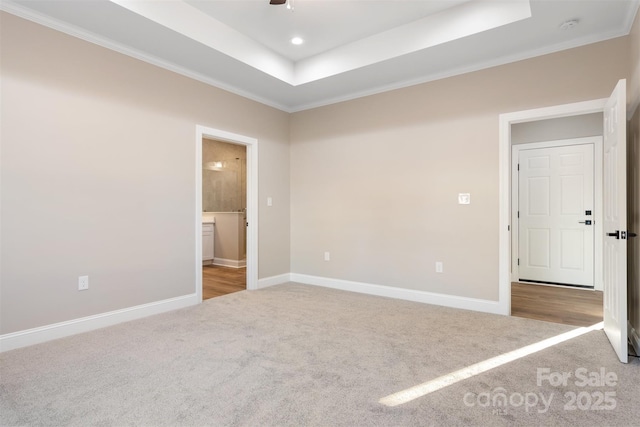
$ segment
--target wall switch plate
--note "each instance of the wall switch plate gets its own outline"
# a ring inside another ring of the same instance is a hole
[[[330,261],[330,252],[324,252],[324,260],[326,261]]]
[[[461,204],[470,204],[470,193],[459,193],[458,196],[458,203]]]
[[[273,202],[272,197],[267,197],[267,206],[271,207],[272,205],[273,207]]]
[[[84,290],[88,290],[89,286],[89,277],[87,276],[80,276],[78,279],[78,289],[79,291]]]
[[[443,273],[443,262],[436,262],[435,265],[435,271],[438,273]]]

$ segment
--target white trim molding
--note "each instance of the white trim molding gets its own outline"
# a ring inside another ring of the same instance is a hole
[[[485,300],[444,294],[434,293],[424,291],[380,285],[358,282],[315,276],[294,273],[290,273],[291,282],[324,287],[371,295],[393,298],[435,305],[476,311],[497,314],[502,314],[501,308],[498,301]]]
[[[251,290],[258,289],[258,140],[254,138],[237,134],[222,130],[196,125],[195,140],[195,202],[195,272],[196,282],[194,291],[201,303],[202,299],[202,197],[202,140],[207,138],[239,145],[246,146],[247,165],[246,170],[247,193],[246,216],[247,225],[246,238],[246,289]],[[214,264],[220,259],[214,259]]]
[[[213,265],[229,267],[234,268],[242,268],[246,267],[246,259],[240,260],[226,259],[222,258],[218,258],[216,257],[211,264]]]
[[[59,19],[54,18],[36,11],[10,0],[1,0],[0,5],[0,10],[71,36],[161,68],[184,76],[203,83],[235,94],[243,97],[289,113],[295,111],[285,105],[254,94],[235,85],[229,84],[201,73],[151,54],[92,32]]]
[[[257,289],[261,289],[281,284],[287,283],[291,281],[290,273],[285,273],[287,274],[283,274],[269,277],[260,279],[258,281]]]
[[[0,335],[0,352],[3,352],[53,340],[114,325],[121,323],[194,305],[201,303],[195,294],[182,296],[99,314],[48,325],[26,330]]]
[[[542,108],[509,113],[500,114],[499,119],[499,304],[501,314],[510,315],[511,311],[511,211],[511,128],[512,124],[603,112],[607,99],[594,100]]]
[[[261,96],[244,89],[236,84],[231,84],[204,74],[119,42],[56,18],[51,17],[11,0],[0,0],[0,9],[11,14],[83,40],[190,78],[289,113],[293,113],[399,89],[452,77],[520,61],[625,36],[630,33],[640,2],[630,2],[625,22],[616,31],[586,36],[540,48],[521,51],[516,53],[473,63],[407,80],[397,82],[326,99],[304,103],[295,99],[290,102],[278,101]]]

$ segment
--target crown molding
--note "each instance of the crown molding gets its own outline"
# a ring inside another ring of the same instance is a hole
[[[0,10],[71,36],[150,64],[234,94],[277,109],[288,113],[293,112],[287,106],[256,95],[220,81],[156,57],[145,53],[78,27],[50,17],[19,5],[9,0],[0,0]]]

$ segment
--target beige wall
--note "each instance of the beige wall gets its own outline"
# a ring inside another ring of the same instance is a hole
[[[259,277],[266,277],[289,272],[289,115],[277,110],[32,23],[3,13],[1,31],[2,102],[1,215],[2,250],[0,328],[2,334],[166,299],[195,292],[195,126],[199,124],[257,138],[260,152],[259,171],[260,201],[271,195],[277,203],[267,210],[260,204]],[[90,275],[90,290],[78,292],[77,283],[79,275]]]
[[[219,212],[214,215],[215,219],[214,234],[214,263],[220,263],[224,264],[224,260],[238,261],[246,259],[246,247],[245,230],[246,216],[242,213]]]
[[[637,19],[632,36],[291,115],[2,13],[1,44],[2,101],[1,218],[0,333],[7,333],[187,294],[194,291],[195,124],[199,124],[258,138],[260,147],[259,182],[259,278],[291,272],[497,300],[498,202],[498,114],[609,96],[618,78],[630,77],[630,98],[636,105],[640,96],[640,39]],[[90,275],[90,291],[77,292],[77,276]],[[458,192],[471,192],[472,204],[465,207],[457,204]],[[444,274],[434,273],[434,261],[444,261]],[[637,112],[630,127],[637,136],[640,125]],[[635,326],[640,326],[640,316],[636,299]],[[273,197],[273,207],[265,208],[265,197]],[[323,251],[331,251],[331,262],[323,261]]]
[[[202,183],[203,194],[202,199],[203,212],[236,212],[244,210],[246,206],[246,146],[218,141],[203,139],[202,146],[203,172]],[[206,167],[212,162],[223,164],[221,170],[214,170]]]
[[[498,116],[502,113],[607,97],[619,79],[627,77],[629,49],[627,37],[613,40],[451,78],[294,114],[291,126],[291,183],[292,223],[291,234],[292,272],[491,300],[498,299]],[[471,205],[457,205],[457,194],[471,192]],[[434,273],[435,261],[444,261],[444,274]],[[331,251],[331,261],[323,262],[323,251]]]
[[[629,229],[640,234],[640,109],[638,105],[640,101],[640,15],[638,13],[630,37],[630,50],[631,54],[630,73],[630,108],[636,110],[629,124],[628,152],[629,174],[628,178],[629,202],[628,217]],[[630,240],[628,259],[629,286],[628,293],[630,312],[630,322],[636,333],[640,334],[640,237]]]
[[[515,124],[511,126],[511,141],[512,145],[548,141],[597,136],[603,136],[603,113],[594,113],[575,116],[528,122]]]

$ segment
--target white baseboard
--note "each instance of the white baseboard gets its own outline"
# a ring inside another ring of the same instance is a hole
[[[258,282],[257,289],[260,289],[289,282],[291,281],[289,272],[285,274],[259,279]]]
[[[633,327],[629,321],[628,323],[628,336],[636,354],[640,356],[640,332],[633,328]]]
[[[366,294],[393,298],[462,309],[498,314],[503,314],[501,307],[498,301],[485,300],[416,290],[357,282],[292,273],[290,275],[290,281],[305,284],[319,286]]]
[[[0,352],[3,352],[81,333],[149,316],[198,304],[196,293],[155,302],[76,319],[12,333],[0,335]]]
[[[241,268],[246,267],[246,259],[241,260],[237,260],[218,258],[214,258],[213,262],[212,263],[213,265],[229,267],[236,268]]]

